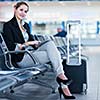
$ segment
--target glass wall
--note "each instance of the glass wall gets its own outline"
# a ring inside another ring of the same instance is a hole
[[[66,25],[67,21],[64,21],[65,25],[65,26],[62,25],[63,21],[57,22],[59,21],[54,21],[52,22],[36,22],[32,24],[32,29],[33,27],[32,31],[33,29],[33,33],[38,34],[49,34],[53,35],[57,33],[57,28],[59,27],[63,28],[61,27],[65,27],[65,31],[67,31],[67,26]],[[81,37],[84,38],[95,38],[97,34],[98,36],[100,33],[100,22],[98,21],[81,21],[81,28],[80,26],[81,30]],[[77,26],[73,25],[70,30],[72,35],[72,38],[78,37],[76,31],[76,27]]]
[[[36,34],[42,34],[53,35],[57,33],[57,29],[58,27],[62,27],[62,22],[54,21],[52,22],[35,22],[33,25],[33,32],[31,33]]]

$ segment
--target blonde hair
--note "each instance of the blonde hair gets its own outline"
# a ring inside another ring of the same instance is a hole
[[[29,6],[26,2],[20,1],[22,2],[19,2],[15,5],[14,6],[15,9],[17,9],[22,5],[26,5],[28,9],[26,10],[29,11]]]

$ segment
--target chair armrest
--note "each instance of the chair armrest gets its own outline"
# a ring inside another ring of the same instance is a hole
[[[40,64],[38,60],[32,55],[30,51],[26,50],[19,50],[17,51],[6,51],[5,54],[13,54],[26,53],[29,55],[33,62],[34,66],[22,68],[20,68],[20,70],[24,71],[22,70],[34,70],[41,71],[40,68],[36,67],[37,66],[41,65]],[[16,71],[19,70],[17,67],[16,70]]]
[[[32,55],[30,52],[31,51],[25,50],[18,50],[16,51],[6,51],[5,54],[17,54],[22,53],[26,53],[30,56],[34,63],[34,65],[37,61],[38,62],[36,58],[33,56]]]

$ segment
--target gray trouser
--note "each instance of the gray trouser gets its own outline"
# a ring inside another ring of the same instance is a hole
[[[56,72],[57,76],[62,73],[63,74],[64,73],[63,69],[61,56],[58,50],[53,41],[50,41],[46,43],[39,47],[36,51],[31,53],[32,54],[38,59],[40,63],[44,64],[48,62],[51,62],[54,70]],[[23,67],[32,66],[33,65],[33,61],[32,60],[29,56],[30,55],[25,54],[24,57],[21,62],[18,63],[18,65]]]

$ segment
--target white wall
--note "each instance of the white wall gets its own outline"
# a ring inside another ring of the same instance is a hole
[[[29,16],[28,14],[29,19],[34,20],[40,21],[39,20],[43,21],[47,20],[51,21],[58,20],[58,21],[63,20],[74,19],[89,20],[91,21],[96,20],[100,20],[100,2],[88,2],[90,1],[86,2],[85,1],[81,2],[83,1],[77,2],[79,1],[76,1],[72,2],[63,2],[65,3],[61,2],[28,2],[30,6]],[[13,6],[15,3],[16,2],[11,3],[13,2],[0,2],[0,20],[4,20],[3,21],[11,19],[13,15]]]

